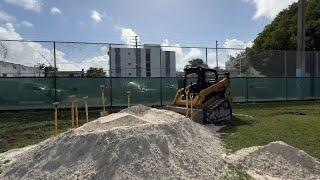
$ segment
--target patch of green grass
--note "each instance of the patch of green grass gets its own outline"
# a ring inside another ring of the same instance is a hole
[[[250,175],[248,175],[244,169],[240,167],[232,165],[233,164],[225,163],[225,170],[224,175],[219,179],[224,180],[250,180],[252,179]]]
[[[232,152],[251,146],[265,145],[274,141],[283,141],[290,145],[305,151],[309,154],[319,159],[320,159],[320,103],[310,102],[306,103],[276,103],[260,104],[238,105],[234,107],[235,116],[232,123],[219,131],[223,133],[222,138],[227,148]]]
[[[53,136],[54,124],[53,119],[54,115],[52,111],[37,111],[39,112],[31,111],[25,111],[21,112],[0,113],[0,153],[10,150],[10,149],[19,148],[38,143],[52,136]],[[71,113],[68,111],[61,111],[58,115],[58,127],[59,133],[67,131],[71,126]],[[79,112],[79,126],[85,123],[85,112]],[[99,112],[90,112],[90,120],[96,119],[99,115]]]

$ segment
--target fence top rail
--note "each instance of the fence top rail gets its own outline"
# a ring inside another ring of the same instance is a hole
[[[3,42],[18,42],[33,43],[31,42],[38,43],[50,43],[55,44],[53,43],[62,44],[78,44],[97,45],[108,45],[111,49],[112,47],[113,46],[127,46],[125,47],[131,46],[135,47],[137,45],[131,44],[117,43],[109,42],[111,43],[105,42],[95,42],[75,41],[67,41],[39,40],[34,40],[16,39],[0,39],[0,43]],[[152,47],[171,48],[175,48],[188,49],[195,48],[205,50],[229,50],[242,51],[246,51],[247,49],[248,48],[244,48],[224,47],[212,47],[206,46],[208,47],[202,46],[187,46],[167,45],[156,45],[148,44],[147,43],[148,47]],[[260,51],[270,51],[289,52],[297,52],[296,50],[284,49],[260,49]],[[308,50],[310,51],[304,51],[307,53],[311,53],[309,52],[315,53],[319,53],[319,51],[315,51]],[[145,45],[143,44],[138,44],[137,47],[142,47]]]
[[[0,39],[0,42],[27,42],[32,43],[30,42],[41,43],[52,43],[79,44],[90,44],[95,45],[93,44],[100,45],[109,45],[110,47],[115,46],[134,46],[136,45],[131,44],[117,43],[110,42],[112,43],[104,42],[95,42],[75,41],[63,41],[43,40],[35,40],[15,39]],[[210,50],[214,50],[218,49],[223,50],[234,50],[243,51],[247,49],[245,48],[237,48],[229,47],[231,48],[223,47],[212,47],[206,46],[208,47],[200,46],[187,46],[167,45],[160,45],[160,47],[165,48],[194,48]],[[262,49],[262,51],[295,51],[295,50],[275,49]],[[148,44],[148,47],[159,47],[159,45],[156,45]],[[142,44],[138,44],[137,46],[140,47],[145,46]],[[305,51],[308,52],[317,52],[315,51]]]
[[[78,44],[97,44],[101,45],[101,44],[113,46],[134,46],[136,45],[131,44],[117,43],[99,42],[93,42],[75,41],[61,41],[43,40],[28,40],[20,39],[16,40],[12,39],[0,39],[0,43],[1,41],[6,42],[26,42],[45,43],[53,43]],[[217,47],[219,48],[213,47],[195,46],[183,46],[165,45],[167,46],[162,45],[159,47],[165,48],[193,48],[206,49],[210,50],[211,49],[220,49],[239,50],[246,50],[242,48],[233,48]],[[148,43],[148,47],[158,47],[160,46],[158,45],[149,45]],[[145,46],[142,44],[138,44],[137,46],[140,47]]]

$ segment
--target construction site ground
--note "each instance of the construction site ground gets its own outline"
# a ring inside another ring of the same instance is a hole
[[[282,141],[287,143],[306,152],[316,158],[320,159],[320,117],[320,102],[290,102],[288,103],[275,103],[253,104],[234,104],[234,116],[232,124],[224,127],[219,131],[222,135],[221,137],[226,147],[231,153],[246,147],[265,145],[274,141]],[[25,111],[21,112],[0,112],[0,153],[16,148],[20,148],[29,145],[35,144],[52,136],[53,132],[53,111]],[[70,127],[70,111],[63,111],[59,113],[59,132],[67,131]],[[99,117],[99,111],[90,111],[90,121]],[[80,125],[85,123],[85,113],[80,110],[79,115]]]
[[[85,124],[84,112],[80,111],[80,128],[70,131],[70,112],[62,110],[59,114],[59,136],[52,138],[53,130],[52,111],[29,111],[0,113],[0,152],[7,152],[0,155],[0,177],[5,179],[28,178],[36,179],[64,177],[86,179],[108,177],[124,179],[130,177],[134,179],[158,177],[189,179],[298,179],[320,179],[320,150],[319,146],[320,140],[320,118],[320,105],[316,102],[292,102],[288,103],[240,104],[234,105],[234,117],[232,123],[218,126],[210,125],[202,125],[191,122],[183,116],[169,111],[158,110],[143,106],[136,106],[99,119],[99,111],[90,111],[90,121],[96,121]],[[73,150],[76,150],[76,154],[82,154],[78,160],[73,158]],[[104,158],[98,158],[97,153],[110,154]],[[134,142],[142,144],[136,148],[131,148]],[[130,151],[138,156],[128,156]],[[162,163],[161,168],[157,168],[158,164],[154,162]],[[59,168],[70,165],[71,169]],[[92,144],[95,137],[98,144]],[[58,163],[57,158],[65,160]],[[140,151],[145,151],[142,157]],[[74,171],[69,177],[69,171]],[[116,146],[109,146],[110,142]],[[24,171],[28,168],[32,171]],[[38,144],[34,146],[27,145]],[[138,168],[139,164],[142,168]]]

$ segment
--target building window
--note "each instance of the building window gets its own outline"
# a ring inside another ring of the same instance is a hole
[[[129,73],[127,74],[130,76],[133,74]]]
[[[131,63],[128,63],[129,66],[131,66]]]
[[[16,65],[13,65],[13,69],[17,69]]]
[[[131,55],[130,51],[128,54],[129,55]]]
[[[7,77],[7,74],[3,73],[3,77]]]
[[[151,50],[150,49],[146,49],[146,77],[151,77]]]

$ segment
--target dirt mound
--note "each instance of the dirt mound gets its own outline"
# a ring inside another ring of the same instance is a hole
[[[235,165],[239,165],[247,169],[249,174],[254,177],[258,179],[271,179],[275,178],[286,179],[320,179],[320,164],[317,160],[306,153],[287,144],[283,142],[273,142],[265,146],[254,147],[243,149],[237,152],[233,155],[229,157],[229,161]]]
[[[218,179],[223,165],[222,155],[224,151],[221,145],[219,138],[213,132],[206,128],[189,120],[178,114],[170,111],[152,109],[141,106],[130,108],[124,111],[107,116],[86,124],[79,128],[49,139],[36,145],[25,148],[10,151],[0,155],[0,179],[156,179]]]

